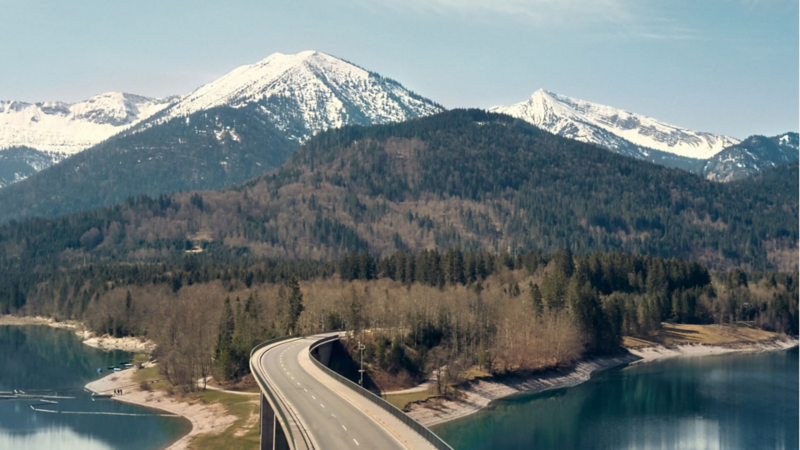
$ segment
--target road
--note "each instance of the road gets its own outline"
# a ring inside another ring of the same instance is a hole
[[[326,375],[321,377],[319,368],[309,367],[308,353],[310,345],[319,340],[321,336],[285,341],[257,355],[256,369],[264,376],[268,378],[299,418],[302,426],[310,436],[315,448],[320,450],[335,449],[403,449],[410,448],[409,442],[397,437],[384,425],[379,423],[374,416],[358,406],[359,402],[354,400],[358,395]]]

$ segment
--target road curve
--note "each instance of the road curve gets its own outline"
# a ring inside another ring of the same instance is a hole
[[[288,340],[271,345],[253,353],[253,367],[270,385],[276,395],[288,410],[287,417],[293,430],[298,447],[312,448],[317,450],[340,449],[433,449],[431,445],[399,420],[373,406],[350,388],[332,378],[310,362],[310,345],[331,334]]]

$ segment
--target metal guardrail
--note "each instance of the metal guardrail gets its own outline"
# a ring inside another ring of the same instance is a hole
[[[255,352],[267,346],[283,341],[295,338],[299,336],[287,336],[285,337],[279,338],[267,341],[256,346],[251,352],[249,361],[251,373],[253,374],[262,390],[266,392],[275,411],[277,413],[283,429],[288,435],[288,439],[287,440],[292,448],[296,448],[296,445],[292,431],[287,418],[283,412],[282,408],[278,407],[279,404],[277,399],[269,388],[267,383],[253,366],[253,356]]]
[[[438,450],[453,450],[453,448],[429,429],[413,419],[396,407],[377,395],[335,372],[323,364],[311,355],[312,362],[318,367],[333,378],[349,387],[357,393],[377,405],[397,418],[426,440]],[[319,340],[310,346],[309,351],[313,351],[315,348],[335,340],[339,340],[340,336],[333,336]]]

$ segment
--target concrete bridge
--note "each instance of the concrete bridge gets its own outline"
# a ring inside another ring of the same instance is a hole
[[[261,389],[261,449],[279,450],[388,449],[453,450],[447,444],[430,431],[381,398],[340,376],[327,368],[334,342],[340,338],[340,333],[328,333],[306,337],[285,338],[268,342],[256,347],[251,354],[250,367]]]

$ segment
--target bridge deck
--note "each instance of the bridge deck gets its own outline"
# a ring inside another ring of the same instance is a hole
[[[430,443],[398,419],[322,371],[310,361],[309,347],[327,335],[310,337],[284,341],[257,351],[253,356],[255,369],[273,386],[277,394],[290,410],[287,416],[294,435],[297,448],[311,448],[319,450],[353,448],[376,449],[434,449]]]

